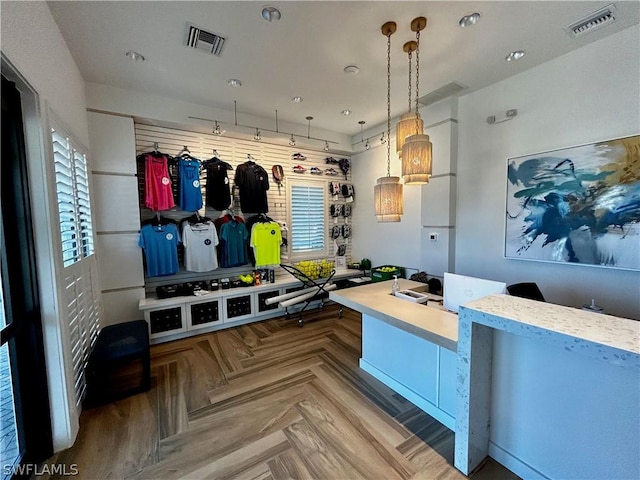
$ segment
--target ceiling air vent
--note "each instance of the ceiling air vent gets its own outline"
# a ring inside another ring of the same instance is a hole
[[[419,98],[419,103],[425,106],[433,104],[443,99],[456,95],[460,92],[466,89],[467,87],[459,83],[455,82],[450,82],[450,83],[427,94]]]
[[[214,33],[202,29],[192,24],[188,23],[187,24],[185,43],[186,46],[211,54],[219,56],[221,53],[226,40],[226,38]]]
[[[566,27],[565,30],[571,37],[576,38],[584,35],[616,21],[615,20],[616,10],[615,5],[611,4]]]

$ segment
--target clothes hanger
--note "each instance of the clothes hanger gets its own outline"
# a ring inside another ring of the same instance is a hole
[[[156,227],[162,226],[163,217],[161,217],[159,212],[156,212],[155,216],[151,218],[144,220],[141,224],[142,226],[149,225]]]
[[[233,169],[232,165],[227,162],[224,161],[219,158],[219,155],[216,149],[213,149],[213,157],[203,162],[203,166],[207,166],[210,164],[218,164],[222,166],[228,170],[233,170]]]
[[[154,158],[158,158],[167,157],[165,158],[169,159],[172,157],[160,151],[158,142],[154,142],[153,145],[153,149],[145,152],[143,152],[137,155],[136,159],[139,160],[146,160],[146,157],[150,155]]]
[[[199,161],[200,160],[192,156],[190,151],[186,145],[184,145],[182,150],[178,153],[177,157],[188,160]]]
[[[194,222],[192,223],[201,224],[205,224],[213,220],[206,216],[200,216],[199,212],[195,212],[191,217],[188,217]]]
[[[162,226],[166,225],[173,224],[177,226],[177,221],[167,217],[162,216],[159,211],[155,212],[155,216],[146,220],[142,221],[141,225],[143,226],[147,225],[158,226]]]

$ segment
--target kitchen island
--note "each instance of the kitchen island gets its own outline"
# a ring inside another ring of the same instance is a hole
[[[445,311],[438,302],[429,302],[425,305],[397,298],[391,295],[392,280],[331,292],[330,299],[362,313],[362,356],[360,360],[360,367],[428,413],[450,429],[455,430],[456,388],[456,359],[458,319],[456,314]],[[425,284],[404,279],[397,279],[401,290],[414,289],[421,292],[427,288]]]
[[[362,313],[362,352],[361,367],[455,431],[455,467],[469,475],[489,455],[523,478],[597,478],[640,479],[640,322],[506,295],[494,295],[470,302],[461,308],[460,316],[444,311],[435,303],[427,307],[390,296],[392,282],[388,281],[331,293],[329,298]],[[421,284],[399,279],[400,289],[420,288]]]

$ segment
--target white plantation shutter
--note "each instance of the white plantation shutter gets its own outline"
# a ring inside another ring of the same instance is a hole
[[[80,259],[78,240],[78,229],[75,203],[73,158],[69,139],[52,129],[52,139],[55,169],[57,200],[60,228],[61,242],[63,265],[67,267]]]
[[[291,250],[293,255],[300,254],[322,254],[326,253],[325,232],[325,185],[291,185]]]
[[[97,277],[97,263],[92,259],[75,264],[64,270],[65,297],[64,295],[70,340],[76,402],[77,406],[81,404],[86,388],[86,382],[85,371],[91,349],[97,337],[99,329],[99,313],[100,309],[99,296],[99,289],[95,281]]]
[[[80,234],[80,245],[82,252],[82,256],[87,257],[94,253],[93,236],[93,230],[90,201],[89,188],[89,176],[88,176],[86,155],[74,150],[74,157],[76,196],[79,228]]]
[[[71,350],[71,354],[74,376],[74,385],[76,393],[76,402],[81,399],[84,392],[85,385],[84,370],[83,323],[80,315],[79,306],[81,299],[78,293],[82,294],[82,291],[78,287],[79,280],[75,277],[74,272],[68,271],[65,276],[65,304],[68,317],[68,321]]]
[[[86,388],[85,371],[91,349],[98,335],[101,311],[101,302],[96,259],[94,254],[93,228],[90,195],[90,180],[86,154],[62,129],[52,128],[51,133],[53,152],[57,203],[60,227],[61,249],[63,269],[65,318],[69,333],[76,406],[80,407]]]
[[[60,228],[63,264],[66,267],[94,253],[93,229],[90,200],[89,178],[86,155],[63,133],[53,128],[51,130],[55,169],[56,183],[56,190]]]

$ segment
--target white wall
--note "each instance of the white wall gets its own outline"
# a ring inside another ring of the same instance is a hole
[[[145,297],[144,278],[142,258],[137,242],[140,225],[140,215],[138,193],[138,180],[136,175],[134,122],[132,118],[93,112],[89,112],[88,116],[90,137],[92,148],[92,162],[94,202],[94,226],[97,236],[97,256],[100,274],[104,312],[101,327],[142,318],[141,313],[138,309],[138,302]]]
[[[429,135],[433,148],[433,158],[432,175],[428,184],[421,186],[421,241],[420,245],[421,255],[421,270],[425,271],[431,276],[436,276],[443,280],[444,272],[454,271],[456,219],[457,161],[457,131],[458,127],[457,116],[457,98],[450,98],[423,109],[422,114],[426,122],[425,133]],[[436,240],[431,239],[432,234],[437,235]]]
[[[197,117],[219,121],[227,136],[235,136],[241,138],[252,138],[256,131],[234,125],[234,112],[222,110],[208,106],[176,100],[166,96],[153,95],[142,92],[128,90],[101,84],[87,83],[87,103],[89,108],[104,112],[114,113],[158,121],[163,125],[210,133],[214,123],[194,119],[189,117]],[[263,129],[275,130],[275,110],[273,119],[259,117],[243,114],[239,103],[238,125],[249,125],[261,128],[263,140],[288,146],[288,136],[272,133]],[[307,140],[307,126],[279,121],[278,128],[280,132],[289,132],[300,136],[296,138],[298,148],[306,147],[321,151],[325,143],[315,140]],[[332,150],[349,152],[351,148],[351,136],[314,128],[312,123],[310,131],[310,137],[326,139],[336,143],[329,144]]]
[[[29,82],[79,141],[88,146],[89,140],[86,116],[86,106],[84,82],[80,73],[46,3],[42,1],[26,2],[4,2],[0,3],[1,21],[1,48],[3,53],[16,68]]]
[[[47,119],[49,107],[78,141],[88,146],[88,131],[83,79],[45,2],[0,2],[2,54],[18,78],[37,92],[38,98],[33,97],[33,108],[25,95],[25,127],[31,191],[33,210],[38,274],[41,302],[54,449],[59,451],[72,445],[79,427],[78,412],[75,407],[72,366],[70,360],[69,341],[60,288],[61,271],[56,271],[61,262],[53,260],[59,257],[59,240],[57,236],[57,216],[51,182],[52,167],[49,143],[45,140],[49,135]]]
[[[374,214],[373,191],[377,178],[386,176],[386,144],[381,145],[379,139],[381,131],[386,131],[386,123],[353,137],[352,142],[362,147],[361,138],[371,137],[372,149],[351,155],[353,182],[358,200],[353,215],[354,228],[353,259],[369,258],[374,266],[391,264],[412,268],[407,273],[408,277],[417,270],[425,271],[431,276],[440,276],[452,268],[454,247],[457,138],[457,99],[453,98],[419,109],[425,124],[425,133],[429,135],[433,146],[433,175],[428,185],[403,185],[404,213],[400,223],[378,223]],[[399,119],[393,118],[391,124],[391,176],[402,176],[402,166],[395,150],[395,127]],[[428,236],[431,232],[439,234],[437,242],[429,241]]]
[[[421,211],[420,204],[421,190],[419,186],[404,186],[404,212],[401,222],[391,223],[378,223],[374,213],[373,193],[377,178],[386,176],[387,168],[386,145],[381,145],[376,141],[377,146],[352,157],[352,177],[356,196],[352,212],[353,220],[353,245],[352,256],[354,260],[369,258],[373,266],[386,265],[398,265],[418,269],[420,260]],[[390,166],[391,176],[401,176],[401,164],[395,152],[395,139],[392,135]],[[408,274],[415,273],[409,270]]]
[[[459,104],[459,138],[456,254],[455,262],[458,273],[515,283],[519,281],[533,281],[538,283],[546,298],[551,302],[580,307],[592,298],[610,314],[640,319],[640,273],[606,268],[503,259],[507,158],[596,141],[637,134],[640,128],[640,27],[635,26],[486,88],[461,98]],[[518,109],[518,116],[511,121],[494,125],[486,124],[486,116],[503,113],[512,108]]]

